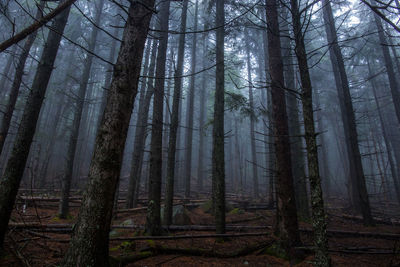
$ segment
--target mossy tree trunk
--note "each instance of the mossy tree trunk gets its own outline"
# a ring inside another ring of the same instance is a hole
[[[328,254],[328,241],[326,229],[327,225],[322,192],[321,181],[319,171],[318,154],[317,141],[314,122],[312,95],[312,88],[309,70],[308,66],[307,57],[304,41],[304,35],[302,28],[300,13],[297,0],[291,0],[291,6],[292,20],[295,43],[295,51],[298,63],[302,88],[301,95],[305,133],[307,154],[308,170],[311,192],[312,219],[312,223],[314,231],[315,257],[314,266],[322,266],[326,267],[331,265],[330,258]]]

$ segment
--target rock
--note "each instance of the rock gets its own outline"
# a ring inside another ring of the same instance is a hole
[[[126,226],[134,226],[134,223],[132,219],[128,219],[126,220],[121,223],[121,225]]]

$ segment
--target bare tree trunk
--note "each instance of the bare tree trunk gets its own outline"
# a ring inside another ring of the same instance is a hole
[[[165,222],[166,226],[172,224],[173,201],[174,191],[174,184],[176,176],[176,169],[175,171],[176,160],[177,136],[179,120],[179,113],[181,97],[182,85],[182,78],[184,58],[185,44],[185,34],[181,34],[179,37],[178,46],[177,65],[175,73],[174,84],[173,102],[172,107],[170,131],[169,140],[169,146],[167,163],[166,187],[164,217]],[[187,18],[188,0],[185,0],[182,7],[180,31],[185,32],[186,30]]]
[[[200,96],[199,103],[200,107],[199,126],[199,142],[198,161],[197,168],[198,166],[197,177],[197,188],[199,192],[202,192],[204,183],[204,179],[205,173],[203,163],[204,154],[205,146],[205,136],[206,132],[204,127],[207,110],[206,111],[207,103],[207,72],[203,72],[202,77]],[[207,34],[208,26],[208,21],[206,21],[204,25],[204,32],[202,38],[203,45],[203,49],[202,68],[205,69],[207,60],[208,42]]]
[[[341,110],[345,136],[346,140],[348,157],[350,162],[350,173],[352,186],[353,200],[355,201],[356,207],[361,212],[365,224],[373,224],[368,195],[358,142],[358,136],[354,111],[346,72],[343,59],[337,40],[337,35],[331,7],[329,0],[323,0],[323,13],[325,24],[325,28],[329,44],[330,44],[330,55],[335,78],[336,86],[339,97],[340,108]]]
[[[130,6],[122,43],[117,62],[114,68],[113,80],[111,85],[103,118],[98,131],[95,148],[89,174],[89,182],[88,187],[84,194],[77,222],[74,227],[70,246],[60,266],[109,266],[108,257],[109,248],[108,246],[110,225],[112,216],[113,202],[119,178],[123,153],[132,109],[137,90],[143,54],[144,47],[152,14],[151,10],[154,6],[154,0],[147,0],[140,3],[134,1]]]
[[[225,87],[224,78],[225,69],[224,56],[224,44],[225,30],[223,25],[225,24],[224,0],[216,0],[216,19],[215,24],[217,28],[216,33],[216,83],[215,96],[214,111],[213,134],[212,166],[213,192],[213,200],[215,216],[216,230],[217,235],[225,233],[225,186],[224,137],[224,85]]]
[[[268,34],[269,68],[271,80],[271,96],[273,111],[273,117],[275,144],[277,173],[277,179],[276,183],[277,191],[277,205],[278,209],[277,224],[277,232],[280,237],[281,244],[291,258],[295,258],[295,253],[294,248],[301,243],[298,228],[297,214],[295,197],[293,185],[292,166],[290,152],[290,145],[288,127],[288,120],[286,110],[286,106],[284,86],[283,65],[281,54],[281,44],[279,36],[280,33],[278,19],[277,0],[266,0],[266,13],[268,29]]]
[[[298,102],[297,99],[297,93],[298,89],[296,87],[294,65],[292,51],[290,34],[288,24],[289,11],[285,8],[283,8],[282,31],[282,35],[285,37],[281,37],[285,80],[285,84],[288,89],[286,92],[287,110],[288,116],[289,132],[291,143],[291,149],[293,173],[294,184],[296,199],[297,210],[300,216],[305,219],[310,217],[310,210],[307,189],[307,180],[305,168],[306,161],[305,160],[305,156],[303,150],[303,142],[300,123]]]
[[[69,202],[70,190],[77,146],[80,126],[87,88],[93,61],[93,54],[87,54],[84,63],[83,71],[77,95],[77,102],[74,111],[72,126],[67,149],[67,153],[65,174],[62,181],[61,197],[59,205],[58,216],[61,218],[66,218],[69,211]],[[88,47],[88,51],[94,52],[96,47],[97,37],[99,30],[96,26],[93,26]],[[94,21],[95,25],[100,25],[102,14],[102,12],[105,0],[100,0],[96,9],[96,13]]]
[[[312,95],[312,88],[307,59],[307,55],[304,40],[304,33],[302,29],[301,17],[297,0],[291,0],[291,6],[293,30],[296,46],[295,51],[298,63],[302,88],[301,99],[302,102],[307,154],[308,169],[311,193],[312,221],[314,232],[315,256],[314,266],[331,266],[331,261],[328,252],[327,223],[324,208],[324,204],[319,170],[318,155],[317,141],[314,122]]]
[[[9,159],[3,176],[0,182],[0,217],[2,218],[0,222],[0,247],[2,249],[8,223],[14,204],[22,176],[24,172],[26,162],[29,154],[30,148],[35,131],[40,111],[53,68],[54,63],[62,36],[58,34],[63,32],[69,16],[70,6],[57,16],[54,21],[51,27],[57,31],[50,31],[40,61],[23,114],[11,155]],[[64,4],[61,1],[60,5]]]
[[[0,132],[0,155],[3,149],[4,143],[6,139],[10,125],[12,117],[19,93],[20,85],[21,85],[26,61],[29,55],[30,50],[37,36],[37,32],[34,32],[29,36],[24,45],[22,49],[22,52],[18,60],[18,63],[15,71],[14,78],[11,89],[10,94],[3,118],[1,125]],[[36,13],[35,19],[39,19],[42,15],[42,11],[45,2],[41,1]],[[5,69],[8,74],[11,63],[12,59],[12,55],[7,63]],[[0,86],[5,87],[5,78],[7,75],[5,74],[0,82]],[[0,92],[3,92],[4,88],[0,90]]]
[[[138,119],[137,119],[134,142],[133,152],[132,156],[131,169],[128,187],[126,207],[127,208],[137,207],[137,202],[140,184],[140,180],[144,154],[144,149],[146,141],[146,131],[151,99],[154,93],[154,79],[149,77],[154,77],[156,58],[158,41],[153,39],[150,63],[148,71],[147,88],[143,103],[141,100],[139,103]],[[146,90],[143,86],[142,91]]]
[[[185,197],[188,198],[190,197],[191,181],[192,152],[193,127],[194,106],[195,84],[195,75],[192,75],[190,78],[189,92],[187,106],[187,119],[186,128],[187,126],[186,135],[186,153],[185,157],[186,161],[184,178],[185,176]],[[196,68],[197,60],[196,62],[197,50],[197,34],[193,34],[192,46],[191,53],[192,58],[191,59],[191,72],[194,73],[196,72]],[[197,32],[198,26],[198,0],[196,0],[195,5],[194,24],[193,31]]]
[[[250,135],[251,151],[251,155],[252,159],[251,160],[253,176],[253,193],[255,198],[259,198],[259,189],[258,191],[259,186],[258,181],[258,164],[256,152],[255,135],[254,115],[252,113],[250,116]],[[249,104],[251,111],[254,111],[253,88],[251,73],[251,59],[249,39],[248,32],[246,28],[244,32],[245,39],[247,66],[247,71],[249,91]]]
[[[161,31],[157,57],[156,76],[154,91],[152,124],[151,137],[150,167],[149,180],[149,197],[146,221],[146,232],[151,235],[160,235],[162,230],[161,223],[160,207],[161,205],[161,186],[162,164],[162,141],[163,119],[164,86],[165,75],[166,57],[168,42],[168,36],[170,0],[167,0],[161,3],[160,18],[160,27]]]

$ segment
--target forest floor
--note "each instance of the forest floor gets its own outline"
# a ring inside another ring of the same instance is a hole
[[[167,230],[164,236],[169,239],[148,238],[148,240],[137,240],[143,238],[143,228],[145,221],[145,208],[125,210],[121,208],[113,222],[113,229],[110,233],[110,253],[116,266],[310,266],[313,258],[311,251],[312,239],[311,224],[305,220],[300,222],[301,236],[305,258],[300,262],[288,262],[283,255],[274,249],[274,237],[272,229],[275,211],[264,208],[262,203],[249,205],[250,202],[230,201],[232,210],[226,215],[228,237],[223,239],[214,237],[213,216],[207,212],[209,206],[205,200],[193,200],[183,205],[185,216],[180,221],[181,225]],[[62,220],[57,217],[57,200],[49,197],[47,201],[40,196],[19,200],[13,213],[5,246],[6,254],[0,261],[0,266],[57,266],[67,249],[73,225],[77,216],[80,197],[72,198],[70,219]],[[334,266],[400,266],[400,207],[392,203],[380,208],[381,212],[375,216],[380,218],[376,226],[363,226],[358,217],[349,215],[340,200],[328,206],[329,216],[328,232],[330,253]],[[22,203],[28,204],[25,210]]]

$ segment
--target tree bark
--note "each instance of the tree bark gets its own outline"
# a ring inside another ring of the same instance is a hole
[[[224,159],[225,155],[224,150],[224,90],[225,86],[224,79],[225,68],[224,55],[224,44],[225,30],[224,25],[225,21],[224,0],[216,0],[216,27],[218,27],[216,31],[216,82],[215,95],[214,110],[213,133],[212,165],[213,195],[214,213],[215,217],[216,229],[216,234],[225,234],[225,164]]]
[[[271,96],[273,111],[273,121],[275,142],[277,177],[276,185],[277,193],[277,205],[278,211],[276,231],[280,238],[281,245],[292,259],[296,256],[293,248],[301,244],[298,228],[298,224],[295,197],[293,185],[292,166],[290,152],[290,145],[288,127],[288,120],[286,110],[286,104],[284,87],[283,64],[281,53],[281,44],[279,36],[280,33],[278,19],[277,0],[266,0],[266,13],[268,29],[268,34],[269,68],[271,80]]]
[[[160,235],[162,230],[161,225],[160,204],[161,206],[161,186],[162,164],[162,141],[163,119],[164,87],[166,60],[168,41],[169,16],[170,0],[167,0],[161,3],[160,18],[160,28],[161,32],[159,42],[156,70],[156,78],[154,90],[153,111],[151,137],[151,141],[149,183],[149,199],[146,220],[146,232],[151,235]]]
[[[303,112],[305,135],[307,154],[308,170],[311,193],[312,219],[312,223],[314,231],[315,257],[314,266],[332,266],[328,252],[327,223],[324,208],[324,204],[319,169],[317,141],[314,120],[312,96],[312,87],[308,65],[307,55],[304,40],[304,33],[302,30],[301,17],[297,0],[291,0],[292,23],[293,27],[294,37],[296,45],[295,51],[298,63],[302,88],[301,97]]]
[[[108,246],[110,225],[112,216],[113,202],[116,188],[119,178],[123,152],[133,105],[137,90],[144,48],[154,5],[154,0],[147,0],[140,2],[132,2],[129,8],[129,12],[124,32],[122,45],[114,69],[113,77],[103,118],[98,131],[94,153],[89,172],[89,183],[83,197],[82,204],[69,248],[60,266],[109,266],[108,257],[109,248]]]
[[[41,57],[28,99],[18,131],[11,155],[8,161],[4,174],[1,179],[0,184],[0,217],[2,218],[0,222],[0,247],[2,249],[8,222],[12,211],[18,190],[24,171],[26,162],[29,154],[30,148],[35,131],[40,111],[53,68],[54,63],[62,36],[58,34],[63,32],[69,16],[70,6],[68,6],[60,15],[56,17],[52,25],[53,30],[54,28],[58,32],[50,31]],[[59,4],[63,5],[64,1]]]

